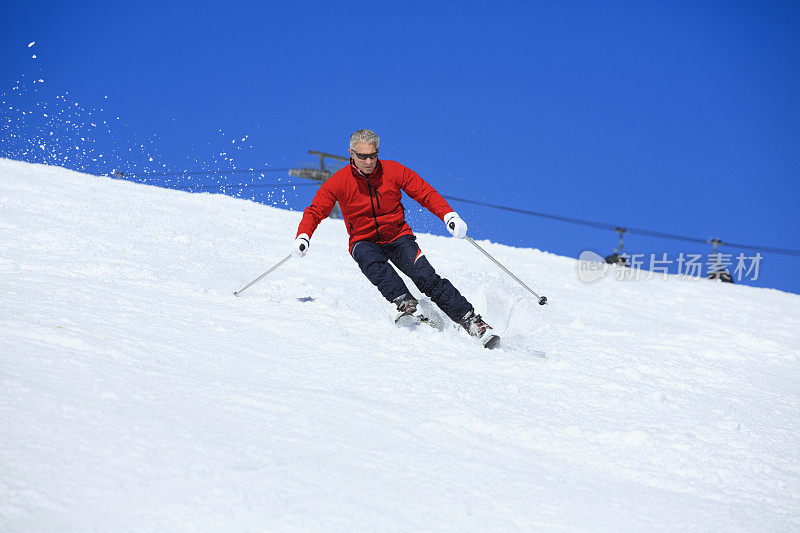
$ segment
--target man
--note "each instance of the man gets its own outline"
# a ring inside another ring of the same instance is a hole
[[[349,251],[363,273],[378,289],[387,300],[397,306],[398,314],[395,322],[401,325],[412,324],[425,319],[417,311],[418,302],[409,291],[402,279],[389,263],[389,260],[401,271],[448,316],[489,348],[497,344],[500,338],[492,333],[492,328],[476,314],[473,307],[450,282],[437,274],[419,248],[411,228],[405,220],[401,200],[403,191],[442,220],[453,237],[462,238],[466,235],[467,225],[451,208],[444,198],[416,173],[398,162],[378,159],[380,137],[371,130],[361,129],[351,135],[349,144],[350,164],[334,174],[321,186],[309,207],[305,209],[292,250],[294,256],[300,258],[307,253],[311,236],[321,221],[328,217],[334,205],[338,201],[349,236]]]

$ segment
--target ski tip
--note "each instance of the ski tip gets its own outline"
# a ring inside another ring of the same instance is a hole
[[[420,324],[425,324],[434,329],[439,330],[439,326],[436,322],[421,314],[400,313],[395,319],[395,325],[399,327],[414,328]]]
[[[496,335],[490,335],[483,343],[484,347],[488,349],[492,349],[498,346],[500,341],[500,337]]]
[[[412,314],[408,313],[400,313],[395,319],[394,323],[398,327],[413,328],[420,322],[418,318]]]

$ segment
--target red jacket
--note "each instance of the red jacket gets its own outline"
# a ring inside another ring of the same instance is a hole
[[[395,161],[379,160],[375,170],[367,177],[363,176],[352,163],[335,173],[320,187],[310,206],[306,208],[298,228],[297,235],[305,233],[310,237],[321,221],[328,217],[334,205],[338,200],[349,237],[349,250],[358,241],[366,240],[382,244],[390,242],[402,236],[413,234],[411,227],[405,222],[404,210],[401,200],[403,191],[440,219],[453,210],[439,193],[415,172]]]

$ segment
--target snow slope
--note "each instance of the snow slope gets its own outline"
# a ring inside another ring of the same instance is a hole
[[[577,277],[575,259],[483,242],[485,248],[551,302],[543,307],[465,241],[419,234],[420,245],[438,271],[454,282],[503,335],[504,347],[490,352],[457,330],[400,330],[391,325],[391,309],[348,257],[342,222],[326,220],[315,235],[307,258],[290,261],[236,299],[232,294],[286,255],[301,215],[220,195],[192,194],[0,159],[0,531],[62,531],[529,530],[798,531],[800,523],[800,296],[772,290],[675,278],[583,284]]]

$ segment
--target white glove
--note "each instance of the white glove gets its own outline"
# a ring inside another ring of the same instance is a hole
[[[460,218],[458,214],[454,212],[450,212],[444,216],[444,221],[449,232],[456,238],[464,238],[467,232],[467,224]]]
[[[296,237],[291,250],[291,254],[296,258],[301,258],[307,253],[309,246],[309,236],[304,233]]]

